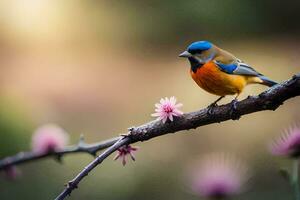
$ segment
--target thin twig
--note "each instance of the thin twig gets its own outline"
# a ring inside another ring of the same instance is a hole
[[[113,152],[123,145],[126,145],[140,141],[144,141],[156,137],[170,133],[174,133],[183,130],[187,130],[210,124],[214,123],[218,123],[232,119],[233,120],[237,120],[243,115],[265,110],[275,110],[288,99],[300,95],[300,74],[294,76],[290,79],[269,89],[257,96],[250,96],[244,100],[237,102],[234,112],[232,112],[232,104],[230,103],[225,105],[214,107],[211,111],[207,108],[194,112],[188,113],[176,118],[173,122],[169,122],[164,124],[161,121],[155,120],[135,128],[135,127],[129,129],[129,133],[127,137],[125,137],[117,142],[98,157],[92,162],[70,182],[65,189],[55,200],[61,200],[68,196],[78,185],[81,180],[94,168]]]
[[[81,139],[77,145],[75,145],[69,146],[62,150],[57,151],[49,152],[45,154],[40,154],[33,152],[21,152],[13,156],[4,158],[5,159],[0,160],[0,170],[6,169],[6,168],[10,166],[17,165],[37,160],[48,157],[53,157],[59,160],[61,159],[61,157],[67,154],[80,153],[87,153],[93,156],[96,156],[96,153],[101,150],[105,149],[113,144],[120,139],[120,137],[116,137],[108,140],[102,141],[98,143],[88,144],[83,141],[83,139]]]
[[[65,189],[55,200],[61,200],[68,196],[72,191],[78,187],[78,183],[86,176],[88,175],[90,171],[91,171],[98,165],[107,157],[122,146],[130,143],[130,138],[128,137],[124,137],[122,138],[121,138],[110,147],[101,154],[93,161],[80,172],[73,180],[69,181]]]

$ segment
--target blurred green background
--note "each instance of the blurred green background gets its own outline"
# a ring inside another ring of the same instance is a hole
[[[241,0],[216,1],[193,0],[189,1],[169,0],[162,1],[118,0],[85,1],[73,0],[1,0],[0,6],[0,158],[30,149],[31,132],[39,125],[50,122],[58,123],[70,133],[72,143],[77,143],[80,134],[84,133],[87,142],[93,142],[109,138],[125,132],[128,127],[141,124],[152,119],[149,115],[154,112],[154,104],[162,97],[176,96],[184,105],[183,111],[188,112],[203,108],[210,104],[216,97],[198,88],[189,75],[189,64],[184,60],[178,58],[178,54],[192,41],[201,40],[209,40],[231,52],[274,80],[283,81],[300,71],[299,59],[300,43],[300,1]],[[115,200],[150,199],[191,200],[200,198],[191,194],[186,176],[188,167],[203,154],[219,151],[235,153],[252,167],[254,173],[249,190],[235,199],[251,200],[281,199],[293,199],[292,190],[278,174],[278,168],[291,166],[289,160],[272,157],[267,150],[267,145],[271,139],[291,124],[299,122],[300,99],[296,98],[288,101],[275,112],[268,111],[244,116],[238,121],[231,121],[207,126],[173,135],[168,135],[138,144],[137,162],[131,162],[125,167],[110,158],[83,180],[78,188],[69,199],[97,199]],[[53,199],[61,192],[64,184],[78,173],[93,158],[88,155],[67,155],[62,165],[50,159],[20,166],[23,175],[15,181],[7,181],[4,176],[0,176],[0,199]],[[240,100],[251,94],[257,94],[266,89],[263,85],[248,86]],[[222,103],[230,102],[232,97],[227,97]]]

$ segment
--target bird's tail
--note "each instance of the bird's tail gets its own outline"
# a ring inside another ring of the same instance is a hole
[[[261,84],[271,87],[277,84],[278,84],[278,83],[270,79],[265,76],[261,75],[263,76],[259,76],[259,77],[262,81]]]

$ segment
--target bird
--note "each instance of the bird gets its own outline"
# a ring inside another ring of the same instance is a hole
[[[208,41],[197,41],[190,44],[185,51],[180,54],[179,57],[187,58],[191,66],[190,71],[191,76],[198,86],[206,91],[220,97],[209,106],[209,113],[211,113],[213,107],[217,106],[217,103],[227,95],[235,95],[235,96],[232,102],[232,108],[236,110],[237,99],[247,84],[260,84],[271,87],[277,84],[277,83],[257,71],[252,67],[236,57],[228,51],[222,49]]]

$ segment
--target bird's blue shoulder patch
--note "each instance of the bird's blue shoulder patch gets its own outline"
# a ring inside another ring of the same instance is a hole
[[[212,44],[210,42],[206,41],[199,41],[195,42],[189,45],[187,49],[188,51],[188,52],[192,53],[193,52],[202,51],[210,49],[212,46]]]
[[[231,74],[233,74],[234,70],[238,67],[237,66],[236,64],[224,64],[219,62],[215,62],[220,69],[225,72]]]

